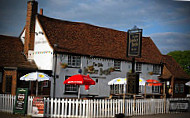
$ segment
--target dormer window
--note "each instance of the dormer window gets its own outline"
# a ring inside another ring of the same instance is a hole
[[[81,65],[81,58],[82,57],[78,56],[69,55],[68,58],[68,66],[73,67],[80,67]]]
[[[136,63],[136,72],[141,72],[142,70],[142,63]]]
[[[114,69],[119,71],[121,68],[121,61],[118,61],[114,60]]]

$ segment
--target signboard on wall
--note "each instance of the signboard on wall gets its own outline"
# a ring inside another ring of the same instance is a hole
[[[36,97],[33,99],[32,106],[32,116],[35,117],[44,117],[44,101],[43,97]]]
[[[15,104],[13,111],[13,113],[25,114],[26,112],[27,104],[28,92],[28,88],[18,88],[17,90]]]
[[[128,30],[128,34],[127,45],[127,57],[141,57],[142,40],[142,29],[136,29],[132,30]]]
[[[189,101],[187,100],[171,100],[169,106],[169,111],[173,111],[176,112],[177,111],[184,112],[188,111],[189,107]]]

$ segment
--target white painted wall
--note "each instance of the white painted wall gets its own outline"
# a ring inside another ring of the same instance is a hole
[[[46,38],[44,33],[43,32],[43,31],[40,26],[39,22],[36,19],[35,30],[35,34],[34,51],[34,60],[38,68],[38,69],[43,70],[52,70],[53,64],[53,49],[48,42],[47,38]],[[25,40],[25,29],[23,33],[22,33],[20,38],[23,44],[24,44]],[[39,33],[42,32],[43,34]]]
[[[60,78],[56,79],[56,91],[55,96],[58,97],[77,97],[77,95],[64,94],[65,90],[64,92],[65,85],[63,83],[65,79],[65,76],[70,76],[74,75],[79,74],[78,71],[81,67],[82,70],[82,74],[89,74],[91,78],[95,81],[98,79],[98,83],[95,85],[90,86],[90,90],[86,91],[84,88],[84,86],[81,86],[80,93],[83,94],[89,94],[98,95],[98,97],[109,97],[110,93],[110,86],[108,86],[108,82],[113,79],[119,77],[125,78],[126,77],[126,73],[130,71],[132,69],[132,65],[131,62],[121,61],[121,70],[119,71],[115,71],[108,75],[102,74],[104,75],[100,75],[100,68],[102,68],[104,70],[114,66],[114,60],[109,59],[93,58],[89,58],[82,56],[81,59],[81,66],[80,68],[69,68],[69,67],[64,69],[60,67],[60,62],[68,63],[68,55],[65,55],[59,54],[57,58],[57,75],[59,75],[59,77]],[[144,80],[151,79],[157,79],[157,75],[153,77],[147,73],[153,71],[153,65],[151,64],[142,64],[142,73],[139,75],[144,78],[146,79]],[[84,67],[90,66],[94,64],[92,63],[97,63],[95,64],[102,63],[103,65],[103,67],[94,66],[95,70],[98,70],[98,74],[93,74],[85,73],[84,71]],[[52,96],[53,88],[52,86],[51,88],[51,94]],[[52,85],[53,86],[53,82]]]
[[[25,30],[26,32],[25,28],[20,37],[20,38],[23,44],[24,44],[25,40]]]
[[[52,70],[53,62],[53,50],[43,32],[40,26],[38,21],[36,19],[35,33],[35,37],[34,52],[34,60],[38,68],[38,69],[43,70]]]

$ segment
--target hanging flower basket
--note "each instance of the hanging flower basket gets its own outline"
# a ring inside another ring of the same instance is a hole
[[[95,71],[94,70],[94,66],[88,66],[87,68],[89,72]]]
[[[68,64],[66,63],[61,63],[61,67],[63,68],[67,68],[68,66]]]
[[[114,72],[115,70],[115,68],[111,67],[109,69],[110,72]]]
[[[147,72],[150,74],[148,75],[153,75],[155,73],[151,72]]]

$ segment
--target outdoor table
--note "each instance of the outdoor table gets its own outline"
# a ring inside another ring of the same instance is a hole
[[[99,95],[87,94],[80,94],[81,98],[84,98],[82,97],[87,98],[93,98],[93,99],[97,96]]]

